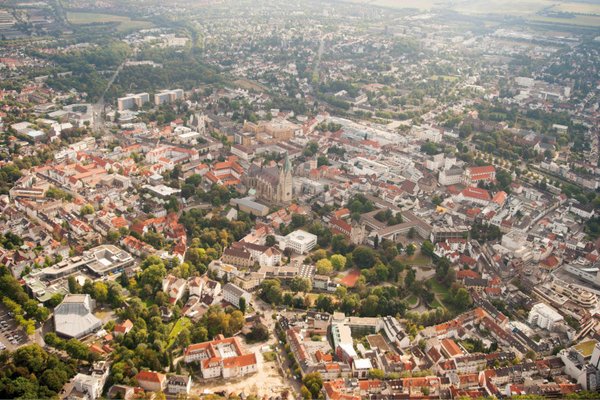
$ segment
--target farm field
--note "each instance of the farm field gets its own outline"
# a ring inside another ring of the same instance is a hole
[[[600,26],[600,4],[593,4],[586,2],[577,2],[563,1],[553,2],[547,0],[461,0],[452,2],[447,0],[426,0],[422,1],[412,0],[339,0],[357,4],[364,4],[397,9],[416,9],[424,11],[435,9],[449,9],[467,15],[483,15],[490,14],[503,15],[527,18],[533,22],[544,22],[580,26]],[[574,18],[558,18],[541,16],[537,14],[544,10],[556,12],[574,13]]]
[[[117,26],[117,31],[124,32],[131,30],[149,28],[153,26],[149,21],[133,20],[130,17],[111,14],[107,14],[86,12],[67,12],[67,18],[71,24],[78,25],[85,25],[99,23],[115,23]]]

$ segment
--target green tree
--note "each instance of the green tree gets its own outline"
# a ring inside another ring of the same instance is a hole
[[[318,261],[317,260],[316,267],[317,273],[323,275],[330,275],[333,270],[333,266],[331,261],[327,259],[322,259]]]
[[[339,271],[344,270],[347,262],[347,260],[345,256],[339,254],[335,254],[331,256],[330,260],[332,265],[335,270]]]

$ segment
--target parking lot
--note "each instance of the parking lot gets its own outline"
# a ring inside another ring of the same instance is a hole
[[[7,349],[11,351],[24,344],[28,341],[27,335],[26,335],[21,327],[19,327],[13,317],[2,307],[0,310],[0,350],[4,350]]]

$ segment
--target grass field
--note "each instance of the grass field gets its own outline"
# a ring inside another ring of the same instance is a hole
[[[417,304],[418,300],[418,298],[414,295],[410,295],[406,300],[407,304],[411,307],[413,307]]]
[[[468,15],[487,15],[491,14],[523,17],[535,22],[556,23],[556,24],[593,27],[600,26],[600,4],[594,4],[582,1],[582,2],[562,0],[555,1],[545,0],[458,0],[452,1],[446,0],[339,0],[344,2],[397,9],[417,9],[423,11],[435,9],[442,9],[451,10]],[[544,17],[537,14],[541,11],[548,8],[552,11],[573,13],[577,15],[573,18],[562,18]]]
[[[432,278],[427,282],[430,282],[432,290],[438,295],[443,298],[449,294],[449,289],[443,286],[434,279],[436,278]]]
[[[132,20],[130,17],[111,14],[94,13],[86,12],[67,12],[67,18],[70,23],[76,25],[86,25],[98,23],[116,23],[118,31],[123,32],[134,30],[150,28],[154,25],[148,21]]]
[[[183,318],[179,319],[174,326],[169,335],[169,337],[168,348],[172,347],[179,334],[185,327],[189,327],[191,325],[191,321],[187,318]]]
[[[431,264],[431,259],[423,254],[417,253],[412,256],[408,256],[404,254],[398,257],[399,261],[405,264],[417,266],[426,266]]]
[[[566,25],[586,27],[600,27],[600,15],[576,15],[572,18],[561,18],[541,16],[536,16],[529,18],[530,21],[535,22],[548,23],[560,25]]]

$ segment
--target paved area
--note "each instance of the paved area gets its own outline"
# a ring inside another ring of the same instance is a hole
[[[14,319],[8,312],[3,305],[0,309],[0,350],[8,349],[8,350],[12,351],[21,346],[27,343],[29,339],[23,329],[18,325]]]

